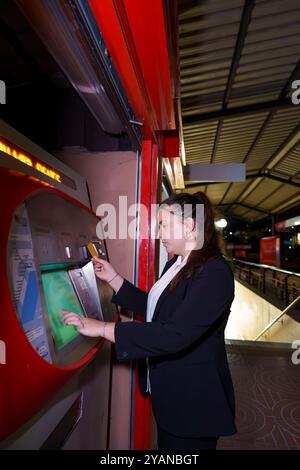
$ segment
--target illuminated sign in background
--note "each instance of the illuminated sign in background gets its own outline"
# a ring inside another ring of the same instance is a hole
[[[49,167],[42,162],[35,158],[26,154],[19,148],[7,142],[2,138],[0,140],[0,151],[16,159],[26,165],[33,168],[39,172],[45,175],[59,183],[63,183],[73,189],[76,189],[76,184],[74,180],[65,175],[54,170],[53,168]]]
[[[280,267],[280,238],[276,236],[269,237],[264,237],[260,239],[260,263],[273,266]]]

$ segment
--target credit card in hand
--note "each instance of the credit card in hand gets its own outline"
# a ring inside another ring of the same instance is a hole
[[[87,248],[92,257],[99,257],[99,254],[95,246],[92,242],[90,242],[87,244]]]

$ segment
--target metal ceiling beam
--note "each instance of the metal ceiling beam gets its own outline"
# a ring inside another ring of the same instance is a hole
[[[217,185],[221,184],[228,185],[228,182],[198,182],[189,184],[188,180],[187,182],[186,180],[186,189],[192,188],[200,186],[212,185],[219,184]]]
[[[297,64],[282,90],[277,100],[271,102],[259,103],[236,108],[226,109],[228,103],[230,99],[230,95],[239,61],[243,48],[243,37],[248,28],[252,10],[254,6],[254,1],[246,0],[244,6],[238,37],[232,62],[224,97],[222,109],[217,111],[201,114],[186,116],[182,119],[185,129],[191,129],[200,124],[213,121],[218,121],[218,125],[211,155],[211,162],[215,162],[218,145],[220,139],[223,121],[229,118],[237,117],[245,115],[253,115],[264,112],[268,113],[247,154],[243,160],[243,164],[250,157],[268,126],[275,112],[279,109],[289,108],[292,104],[290,99],[287,96],[290,90],[292,81],[297,78],[300,72],[300,60]],[[237,199],[243,200],[251,194],[264,177],[270,179],[299,188],[299,184],[291,180],[263,171],[260,171],[251,175],[247,175],[247,179],[254,179],[245,189],[241,191]],[[272,168],[280,162],[295,147],[298,134],[293,132],[289,137],[269,160],[262,169]],[[223,196],[221,202],[225,199],[233,183],[231,183],[228,187]],[[194,183],[191,185],[187,185],[187,188],[196,187],[204,183]],[[216,184],[205,182],[206,185]],[[249,209],[255,210],[254,207]]]
[[[236,202],[232,203],[230,203],[218,204],[218,207],[228,206],[232,206],[236,205],[242,207],[246,209],[253,210],[257,212],[262,213],[266,215],[270,215],[274,214],[272,212],[263,210],[256,207],[254,207],[250,205],[245,204]]]
[[[246,155],[243,160],[243,164],[247,161],[254,150],[261,137],[267,128],[277,109],[275,109],[269,112],[256,137]],[[280,94],[279,99],[281,100],[286,98],[292,82],[297,75],[300,71],[300,60],[296,66],[291,75],[287,81]],[[231,188],[232,184],[230,184],[222,197],[222,201],[224,200],[228,193]],[[275,158],[275,154],[269,159],[272,160]],[[239,198],[242,195],[243,191],[239,194]],[[279,151],[276,151],[276,155],[277,153]]]
[[[286,179],[286,178],[275,175],[269,172],[263,171],[261,171],[254,175],[248,175],[247,174],[246,179],[253,178],[263,177],[266,179],[270,179],[282,183],[286,184],[290,186],[293,186],[300,189],[300,184],[290,179]]]
[[[210,161],[211,165],[212,164],[214,163],[218,146],[219,140],[221,136],[222,130],[222,121],[219,121],[218,124],[217,131],[215,137],[212,151]]]
[[[272,210],[275,212],[277,212],[290,207],[295,203],[299,202],[300,204],[300,193],[296,195],[294,195],[288,199],[286,201],[279,204]]]
[[[293,106],[290,99],[285,98],[277,100],[259,103],[238,107],[228,109],[224,110],[224,109],[207,113],[192,115],[190,115],[183,117],[183,124],[185,127],[197,125],[212,121],[223,120],[235,117],[257,114],[265,112],[269,112],[280,109],[288,108]]]
[[[287,154],[297,146],[300,139],[300,125],[298,125],[287,138],[282,144],[268,160],[263,167],[268,169],[273,168],[279,164],[287,155]],[[290,90],[291,85],[295,78],[299,77],[300,69],[300,60],[299,60],[281,92],[279,99],[285,99],[288,94]],[[273,115],[273,110],[269,115],[265,123],[268,124]]]
[[[298,202],[298,200],[300,204],[300,193],[292,196],[286,201],[282,202],[275,207],[272,211],[267,211],[260,208],[256,207],[243,203],[235,201],[228,203],[222,203],[216,204],[220,207],[231,207],[235,206],[245,207],[246,209],[253,210],[257,211],[257,212],[269,215],[274,215],[280,210],[288,208],[291,205]],[[274,190],[265,198],[258,203],[260,204],[266,200],[281,188],[285,184],[289,184],[289,180],[284,179],[282,185]],[[194,183],[186,187],[187,189],[191,187],[195,187],[197,185]],[[256,177],[255,175],[250,175],[247,177],[251,178]],[[253,188],[252,188],[249,194],[252,193],[257,185]],[[300,189],[300,184],[296,186]],[[281,178],[275,180],[282,180]],[[211,184],[217,184],[215,183],[208,183]],[[265,178],[269,176],[264,176]],[[202,184],[197,184],[200,186]]]
[[[243,158],[243,163],[245,163],[247,159],[248,159],[250,154],[256,146],[259,139],[262,134],[267,126],[271,116],[272,116],[272,113],[270,113],[264,122],[258,133],[255,138],[253,142],[244,159]],[[223,201],[226,197],[231,188],[232,184],[233,183],[231,183],[225,192],[223,196],[221,201]],[[239,196],[241,195],[243,191],[242,191]]]
[[[263,180],[263,178],[261,177],[251,180],[253,181],[248,185],[246,189],[242,191],[242,193],[235,199],[238,201],[243,200],[251,194]]]
[[[292,150],[299,145],[300,139],[300,123],[289,135],[281,145],[275,152],[267,161],[262,169],[271,169],[276,167],[283,159],[287,157]]]
[[[284,185],[285,184],[280,184],[279,187],[276,188],[268,194],[262,199],[261,198],[257,204],[255,205],[260,206],[261,206],[261,205],[266,202],[265,201],[271,197],[280,190],[281,190]],[[270,212],[272,212],[271,210]]]
[[[276,164],[283,159],[287,152],[293,149],[298,143],[299,137],[297,137],[300,130],[300,124],[286,140],[282,145],[279,150],[274,153],[273,155],[265,165],[262,171],[258,172],[259,174],[256,178],[260,178],[262,174],[263,177],[268,177],[271,179],[275,179],[275,175],[271,175],[270,171],[264,171],[264,169],[271,168],[266,165],[270,165],[272,161],[273,162],[277,162]],[[243,199],[251,193],[255,189],[256,185],[255,185],[252,190],[248,193],[249,186],[243,190],[240,194],[237,199]],[[280,179],[280,177],[276,177],[278,181],[283,182],[287,184],[298,185],[290,180]],[[267,118],[264,125],[263,125],[262,129],[265,129],[265,124],[267,124],[271,118],[272,112]],[[249,178],[255,178],[254,176],[249,176]],[[291,148],[290,146],[292,142],[293,146]],[[255,141],[258,141],[257,137]],[[245,197],[245,193],[248,192]],[[296,143],[294,142],[296,138]],[[248,179],[248,176],[245,177]],[[229,187],[227,191],[229,191]]]
[[[230,99],[231,93],[242,52],[244,44],[251,18],[252,11],[255,4],[255,0],[245,0],[245,2],[237,37],[236,44],[229,73],[224,95],[222,109],[226,110]],[[219,119],[216,135],[212,152],[211,157],[211,163],[213,163],[215,159],[219,141],[222,131],[222,127],[223,121]]]
[[[293,178],[298,177],[300,175],[300,171],[298,172],[294,175],[293,174]]]
[[[295,148],[298,143],[299,138],[300,124],[288,137],[285,141],[280,147],[271,157],[264,166],[263,168],[270,168],[270,164],[273,167],[287,155],[287,153]],[[272,110],[268,115],[249,150],[243,161],[244,164],[248,159],[254,150],[259,140],[263,134],[270,122],[276,110]],[[292,82],[297,75],[300,71],[300,61],[299,61],[293,71],[282,90],[279,97],[280,100],[287,99],[286,96],[288,93]],[[231,187],[230,184],[223,196],[222,201],[224,200]],[[238,198],[242,196],[243,192],[242,190]]]
[[[247,219],[246,214],[250,212],[251,210],[252,209],[247,209],[245,208],[244,212],[243,212],[240,214],[234,214],[236,213],[234,211],[236,206],[238,209],[238,204],[233,204],[230,206],[226,207],[223,211],[225,217],[233,217],[245,220],[249,221],[248,220],[250,219]],[[266,217],[265,213],[261,216]]]
[[[269,113],[262,125],[254,140],[247,153],[243,160],[243,163],[245,163],[248,159],[250,155],[255,148],[261,136],[265,130],[268,125],[273,114],[273,112]],[[231,189],[232,183],[231,183],[225,192],[222,198],[222,202],[225,199],[230,189]],[[239,196],[243,193],[241,192]]]
[[[251,20],[251,16],[253,9],[255,5],[255,0],[245,0],[244,6],[241,19],[235,48],[234,52],[231,66],[226,87],[225,93],[223,101],[223,109],[226,109],[229,101],[237,70],[241,56],[249,26]]]
[[[246,179],[253,179],[260,178],[269,179],[298,188],[300,189],[300,183],[298,183],[292,180],[293,179],[288,179],[271,173],[266,171],[259,171],[259,172],[246,175]],[[186,186],[187,188],[191,188],[199,186],[208,185],[222,184],[222,182],[218,182],[214,181],[210,182],[206,182],[202,181],[189,184],[188,180],[187,182],[186,180]],[[221,205],[224,198],[223,196],[220,203],[221,203]],[[224,184],[226,183],[225,181]],[[233,184],[235,183],[230,183]]]

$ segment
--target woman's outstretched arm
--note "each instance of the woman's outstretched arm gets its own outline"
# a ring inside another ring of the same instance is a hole
[[[229,313],[229,308],[234,297],[234,281],[232,272],[225,262],[216,260],[209,263],[202,272],[194,276],[186,297],[177,307],[169,320],[164,322],[159,321],[140,323],[134,321],[130,322],[109,323],[81,317],[75,313],[64,311],[64,323],[76,326],[79,332],[88,336],[101,336],[116,343],[116,355],[118,360],[128,360],[168,354],[174,354],[187,347],[202,336],[217,322]]]
[[[63,309],[62,308],[63,321],[66,326],[72,326],[76,327],[78,332],[83,335],[91,337],[102,337],[114,343],[115,343],[115,322],[106,322],[88,318],[79,315],[73,312]]]

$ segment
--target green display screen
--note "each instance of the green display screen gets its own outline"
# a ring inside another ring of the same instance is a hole
[[[61,309],[69,310],[82,316],[84,316],[84,314],[76,293],[66,270],[60,270],[58,271],[42,272],[42,281],[44,292],[46,306],[52,335],[56,349],[60,350],[70,343],[75,338],[80,334],[74,326],[65,326],[62,320]]]

